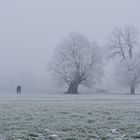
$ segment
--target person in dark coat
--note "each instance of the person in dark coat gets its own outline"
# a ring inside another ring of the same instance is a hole
[[[21,94],[21,86],[19,84],[17,87],[17,94]]]

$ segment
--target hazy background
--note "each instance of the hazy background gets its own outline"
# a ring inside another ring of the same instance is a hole
[[[0,0],[0,89],[1,93],[5,91],[6,92],[16,91],[15,90],[17,84],[22,84],[24,91],[30,92],[31,91],[39,91],[46,92],[53,91],[57,89],[53,87],[53,81],[49,79],[51,79],[49,72],[47,72],[47,64],[50,60],[53,53],[53,50],[58,43],[62,40],[64,36],[73,31],[79,32],[84,34],[88,36],[91,40],[97,40],[99,44],[103,47],[105,46],[110,33],[113,28],[117,26],[132,25],[140,30],[140,20],[139,16],[140,12],[140,0],[73,0]],[[110,90],[115,91],[119,90],[119,86],[114,82],[112,71],[113,67],[111,63],[106,66],[105,71],[105,76],[101,85],[103,89],[104,88],[110,88]]]

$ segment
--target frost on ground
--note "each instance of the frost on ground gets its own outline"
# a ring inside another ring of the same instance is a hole
[[[109,94],[103,95],[98,95],[92,94],[94,95],[53,95],[31,96],[27,95],[25,96],[21,95],[9,96],[0,96],[0,140],[132,140],[136,140],[140,139],[140,95],[120,95],[122,94],[114,95]]]

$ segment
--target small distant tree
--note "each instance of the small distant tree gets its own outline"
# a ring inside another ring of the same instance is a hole
[[[116,72],[117,76],[117,80],[120,84],[130,88],[130,92],[131,94],[135,94],[135,90],[138,86],[140,83],[140,59],[139,57],[135,57],[137,58],[134,58],[131,60],[126,61],[117,65]]]
[[[93,86],[101,78],[102,74],[102,62],[101,55],[99,52],[99,51],[98,47],[96,43],[92,43],[83,35],[76,33],[72,33],[62,41],[57,47],[55,51],[54,60],[53,59],[51,70],[52,68],[53,74],[55,79],[61,86],[66,85],[68,86],[68,89],[66,93],[74,94],[78,94],[78,89],[79,85],[83,85],[89,87]]]
[[[131,94],[135,94],[135,89],[138,85],[140,82],[140,75],[139,56],[139,52],[137,40],[137,32],[135,28],[134,27],[126,26],[128,27],[120,28],[116,28],[112,34],[111,39],[109,42],[109,57],[112,58],[116,57],[119,63],[117,63],[116,68],[117,79],[121,85],[124,85],[130,88],[130,92]]]

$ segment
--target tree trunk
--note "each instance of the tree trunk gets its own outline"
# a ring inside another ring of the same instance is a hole
[[[130,88],[130,94],[134,95],[135,93],[135,88],[136,87],[132,86]]]
[[[78,93],[78,89],[79,83],[76,81],[72,81],[69,86],[68,89],[69,90],[65,93],[70,94],[80,94]]]

